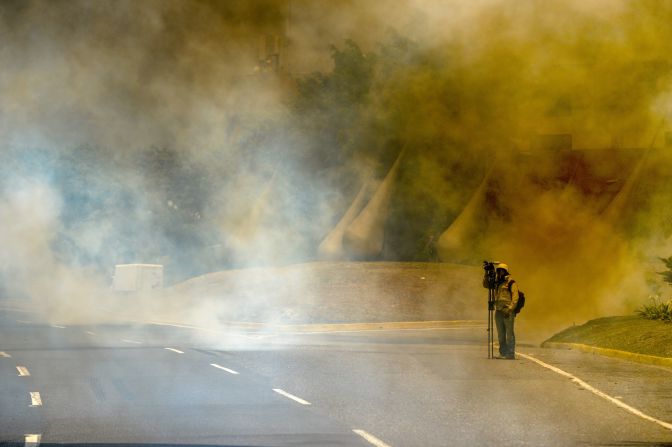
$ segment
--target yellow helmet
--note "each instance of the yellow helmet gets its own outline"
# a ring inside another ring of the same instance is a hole
[[[509,273],[509,268],[507,264],[503,263],[499,263],[496,265],[496,269],[502,269]]]

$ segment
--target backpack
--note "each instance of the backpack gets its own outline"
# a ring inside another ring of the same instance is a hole
[[[516,306],[514,310],[514,314],[518,314],[524,306],[525,304],[525,294],[520,290],[518,291],[519,295],[519,298],[517,302]],[[512,284],[516,281],[514,280],[510,282],[508,287],[510,294],[512,291]]]

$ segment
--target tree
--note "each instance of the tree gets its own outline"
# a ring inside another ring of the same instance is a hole
[[[667,269],[667,270],[662,272],[658,272],[658,274],[662,276],[665,282],[672,286],[672,256],[671,256],[667,258],[660,258],[660,259],[665,265]]]
[[[343,48],[331,46],[334,69],[328,73],[317,72],[297,81],[297,94],[291,107],[298,126],[308,137],[308,162],[318,169],[326,168],[341,164],[349,158],[355,148],[356,133],[368,100],[368,96],[371,86],[376,58],[371,54],[364,53],[354,41],[347,40]]]

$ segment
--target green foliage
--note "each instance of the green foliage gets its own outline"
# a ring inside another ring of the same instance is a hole
[[[312,167],[319,169],[326,168],[341,164],[351,157],[358,128],[368,97],[372,81],[375,57],[364,53],[354,41],[346,40],[344,48],[331,47],[334,69],[329,73],[316,72],[297,81],[297,94],[291,106],[294,117],[307,140],[307,158]]]
[[[392,32],[377,47],[375,53],[365,53],[352,41],[348,41],[340,48],[332,47],[333,71],[326,73],[315,73],[297,81],[297,94],[290,108],[304,139],[304,161],[306,167],[331,173],[338,172],[334,185],[342,190],[344,197],[352,197],[360,187],[350,187],[360,181],[363,167],[371,168],[373,177],[383,178],[399,155],[404,152],[386,225],[385,258],[389,260],[412,260],[419,261],[435,259],[434,245],[481,178],[473,172],[480,172],[482,163],[477,136],[484,133],[481,125],[474,131],[474,116],[491,109],[479,98],[465,96],[463,74],[458,73],[452,48],[435,55],[436,50],[421,47],[411,40]],[[486,116],[477,122],[491,122]]]
[[[660,260],[664,263],[667,268],[667,270],[662,272],[658,272],[658,274],[662,276],[665,282],[669,284],[670,285],[672,285],[672,255],[671,257],[665,258],[660,258]]]
[[[672,322],[672,300],[663,301],[657,296],[651,296],[649,303],[642,306],[636,311],[642,318],[653,320],[659,320],[667,322]],[[660,258],[667,268],[667,270],[662,272],[657,273],[662,276],[665,282],[672,286],[672,256],[667,258]]]
[[[667,322],[672,322],[672,300],[665,302],[661,301],[658,297],[651,297],[649,304],[645,304],[636,311],[643,318],[651,320],[659,320]]]
[[[364,53],[354,41],[346,39],[344,48],[340,49],[332,44],[331,49],[334,66],[333,70],[328,74],[317,72],[299,80],[297,86],[299,93],[295,105],[300,112],[303,108],[316,110],[324,106],[350,106],[363,103],[369,91],[371,83],[375,57]]]

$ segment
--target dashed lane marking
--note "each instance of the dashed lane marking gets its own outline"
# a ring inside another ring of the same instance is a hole
[[[27,368],[23,366],[18,366],[16,367],[19,376],[30,376],[30,374]]]
[[[143,344],[141,343],[143,342],[134,340],[126,339],[122,339],[120,340],[126,343],[137,344]]]
[[[291,394],[283,390],[278,388],[274,388],[273,390],[277,393],[295,401],[303,405],[311,405],[311,403],[305,400]]]
[[[3,351],[0,351],[0,357],[3,358],[11,358],[11,355],[10,355]]]
[[[94,336],[98,335],[94,332],[90,331],[86,330],[88,331],[83,331],[87,334],[93,336]]]
[[[222,366],[214,363],[209,364],[214,367],[225,371],[229,373],[234,375],[238,375],[239,373],[233,370]]]
[[[41,434],[26,434],[25,437],[25,447],[36,447],[40,445],[41,439]]]
[[[662,421],[646,414],[635,408],[626,404],[618,399],[607,394],[595,388],[579,378],[561,369],[546,363],[530,355],[519,353],[520,356],[537,364],[569,379],[583,388],[625,410],[641,418],[657,424],[669,430],[672,430],[672,424],[667,422]]]
[[[52,328],[56,328],[63,329],[67,328],[65,326],[57,325],[51,325]]]
[[[41,396],[39,392],[30,392],[31,400],[31,407],[42,406],[42,401]]]
[[[168,347],[166,347],[163,349],[170,351],[180,354],[184,354],[184,352],[180,350]]]
[[[363,438],[371,444],[377,447],[391,447],[386,443],[376,437],[365,431],[360,429],[353,429],[353,432],[357,434]]]

